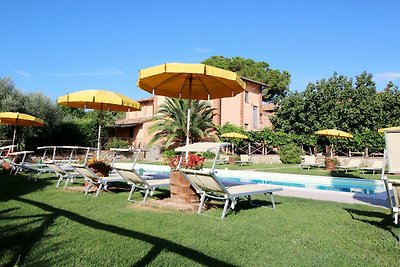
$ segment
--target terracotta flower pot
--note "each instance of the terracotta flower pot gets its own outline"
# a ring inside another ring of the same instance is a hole
[[[337,162],[334,160],[325,160],[325,170],[334,171],[336,168]]]
[[[171,200],[182,203],[197,203],[199,202],[199,198],[197,194],[193,188],[180,171],[171,171],[170,174],[170,184]]]

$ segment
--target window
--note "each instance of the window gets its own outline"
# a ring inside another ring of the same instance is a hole
[[[254,129],[258,129],[258,117],[259,115],[258,106],[253,106],[253,127]]]
[[[245,91],[244,98],[245,103],[247,103],[248,105],[249,101],[249,92],[247,91]]]

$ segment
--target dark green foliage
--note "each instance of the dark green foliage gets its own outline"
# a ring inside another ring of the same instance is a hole
[[[257,81],[263,83],[267,85],[263,92],[263,99],[268,102],[278,96],[282,96],[286,95],[289,89],[290,79],[290,74],[286,71],[281,72],[281,71],[270,68],[268,62],[256,62],[251,59],[247,59],[239,57],[226,58],[222,56],[213,56],[203,61],[203,63],[209,65],[228,70],[238,73],[240,76]]]
[[[355,81],[342,75],[335,74],[327,80],[323,79],[314,83],[309,83],[305,91],[292,93],[287,97],[280,100],[278,109],[272,120],[274,127],[287,133],[306,134],[313,134],[317,130],[334,128],[349,132],[353,134],[362,132],[366,130],[375,131],[380,128],[390,126],[394,126],[399,122],[400,114],[400,92],[393,86],[380,93],[376,92],[375,84],[372,80],[372,75],[365,72],[356,77]]]
[[[211,152],[203,152],[202,154],[201,152],[201,157],[205,158],[206,159],[214,159],[215,157],[215,153]]]
[[[279,153],[280,155],[280,160],[285,164],[299,164],[301,161],[301,157],[300,159],[301,154],[301,150],[298,145],[297,145],[294,143],[289,143],[287,144],[282,146]]]
[[[180,154],[176,152],[173,150],[165,150],[163,153],[163,157],[166,159],[168,159],[174,156]]]
[[[383,138],[376,131],[383,127],[398,126],[400,122],[400,93],[394,83],[389,83],[383,92],[377,93],[371,74],[364,72],[353,80],[345,76],[334,73],[332,77],[318,81],[314,83],[309,83],[305,91],[291,93],[288,97],[280,99],[278,109],[272,121],[276,130],[301,136],[313,136],[317,130],[335,128],[352,133],[355,138],[338,140],[319,137],[320,145],[334,143],[339,149],[357,151],[362,151],[368,147],[370,151],[381,151],[383,147]],[[315,139],[306,137],[302,142],[311,146],[316,144]]]
[[[106,149],[109,150],[111,148],[129,148],[129,144],[128,141],[122,139],[116,138],[111,138],[107,143],[106,145]]]

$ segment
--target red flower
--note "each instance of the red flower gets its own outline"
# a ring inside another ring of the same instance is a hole
[[[205,158],[195,154],[189,153],[188,158],[186,161],[183,158],[181,165],[183,168],[190,169],[194,169],[198,170],[203,168]],[[179,163],[181,156],[175,156],[170,158],[168,163],[172,170],[176,169]]]

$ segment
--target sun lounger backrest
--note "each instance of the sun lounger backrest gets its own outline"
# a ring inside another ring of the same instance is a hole
[[[86,167],[84,166],[74,166],[77,171],[83,176],[92,180],[97,180],[99,178],[95,173]]]
[[[61,168],[61,167],[54,163],[49,163],[47,164],[50,169],[55,172],[61,174],[65,174],[65,170]]]
[[[383,159],[375,159],[372,161],[371,168],[375,168],[377,169],[382,168],[383,163]]]
[[[312,155],[306,155],[304,156],[303,157],[303,164],[312,164],[316,163],[316,156]]]
[[[243,154],[241,154],[240,157],[240,161],[245,162],[251,161],[250,160],[250,159],[249,155]]]
[[[358,166],[356,167],[360,166],[361,162],[362,159],[360,158],[350,158],[348,165],[349,166]]]
[[[400,173],[400,132],[385,132],[386,152],[385,150],[386,156],[386,160],[388,168],[388,173]]]
[[[141,178],[139,174],[134,170],[133,169],[129,170],[124,169],[114,168],[115,171],[123,178],[127,181],[136,184],[142,184],[146,183],[143,178]]]
[[[193,171],[187,171],[183,170],[183,172],[187,175],[191,182],[195,184],[195,186],[202,190],[202,191],[209,192],[213,192],[217,193],[228,194],[228,193],[224,187],[217,179],[213,174],[207,172]]]

